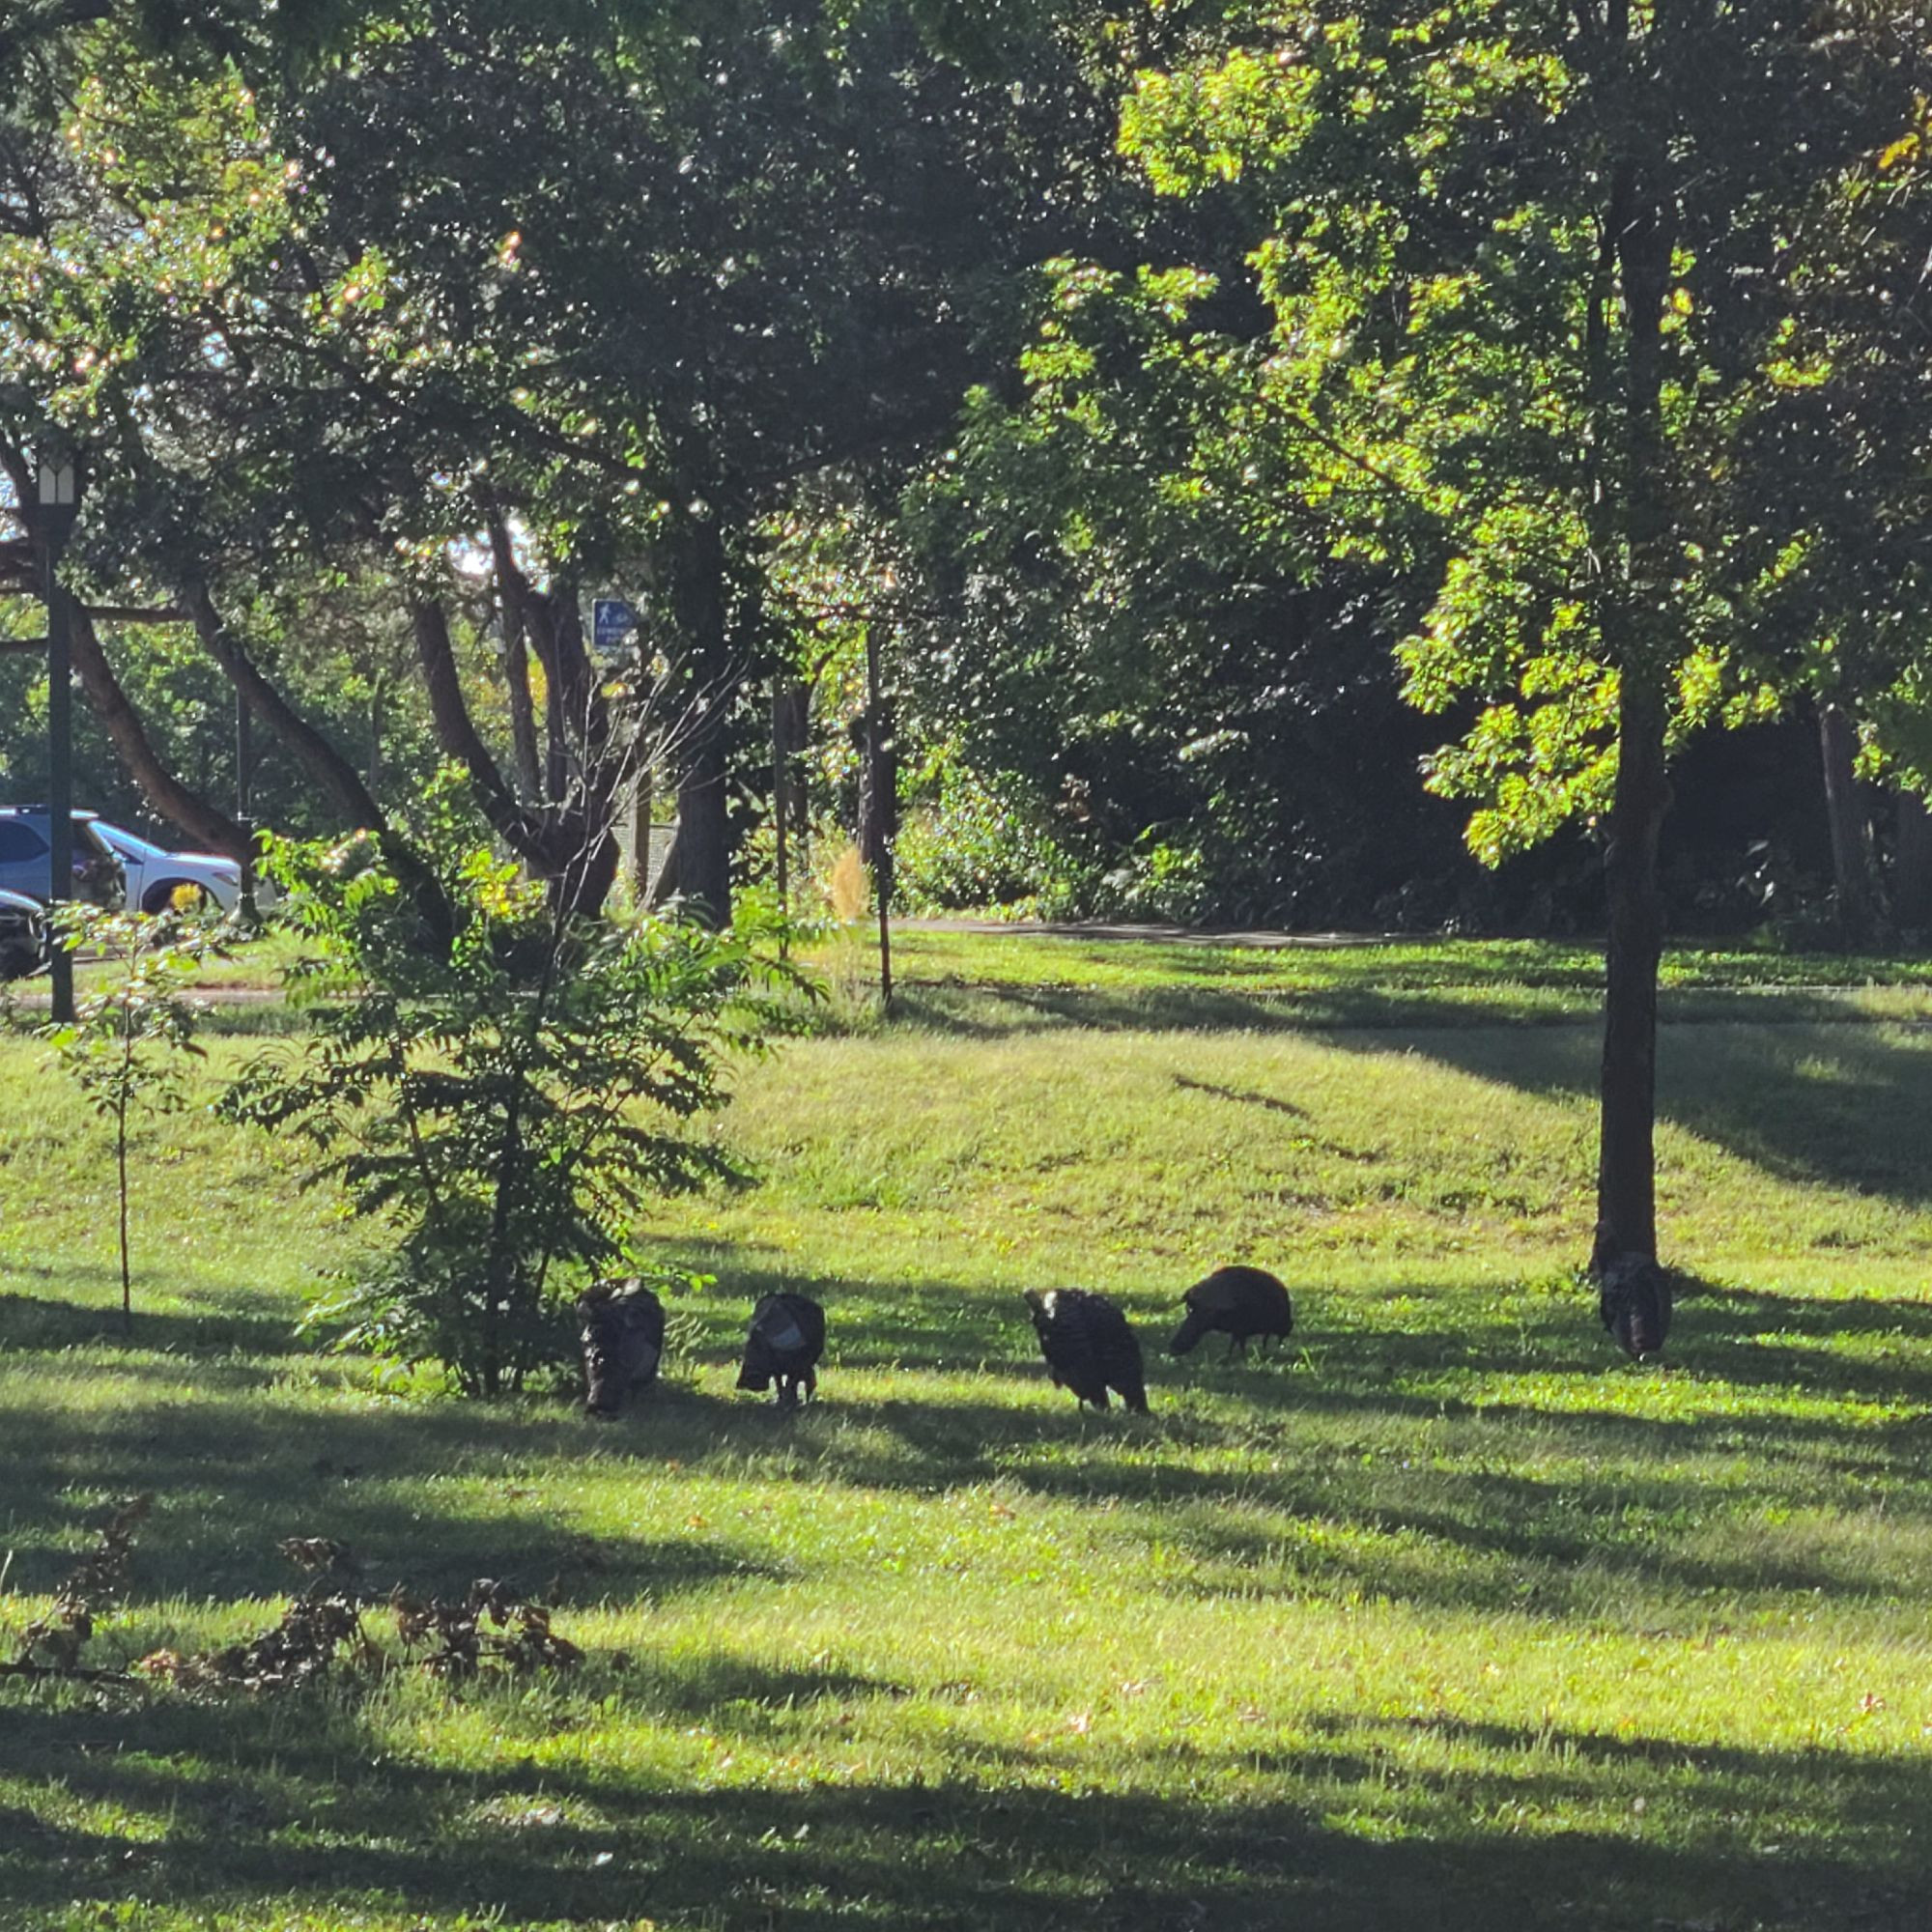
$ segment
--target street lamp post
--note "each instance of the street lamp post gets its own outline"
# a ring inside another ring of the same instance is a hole
[[[250,715],[243,693],[238,683],[235,697],[237,827],[242,838],[239,913],[252,930],[258,921],[254,866],[254,823],[250,815],[253,759]]]
[[[40,555],[47,618],[49,766],[50,915],[72,895],[71,703],[70,611],[57,572],[79,512],[80,484],[77,467],[70,460],[43,455],[37,464],[36,498],[28,524]],[[71,1022],[74,1016],[72,955],[63,944],[55,943],[50,962],[51,1014],[55,1022]]]

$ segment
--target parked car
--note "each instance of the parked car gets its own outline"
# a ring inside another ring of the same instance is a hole
[[[162,911],[183,893],[197,900],[212,901],[224,913],[233,911],[241,898],[242,871],[236,861],[216,855],[169,851],[123,828],[97,819],[93,828],[125,870],[127,903],[148,913]]]
[[[52,819],[45,807],[0,808],[0,888],[44,903],[52,896],[51,849]],[[102,836],[95,813],[76,810],[72,815],[72,880],[69,897],[113,907],[125,902],[126,882],[122,861]]]
[[[0,980],[18,979],[32,973],[45,962],[47,952],[45,920],[40,902],[22,894],[0,889]]]

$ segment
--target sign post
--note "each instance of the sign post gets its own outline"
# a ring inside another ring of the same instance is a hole
[[[37,463],[35,497],[23,518],[40,554],[47,620],[49,767],[50,916],[73,896],[71,792],[71,715],[70,609],[57,571],[79,512],[80,477],[73,462],[43,454]],[[49,961],[52,1019],[69,1024],[74,1019],[72,953],[57,933]]]

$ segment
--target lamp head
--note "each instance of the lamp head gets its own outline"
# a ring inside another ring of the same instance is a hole
[[[43,456],[37,464],[38,503],[43,514],[66,512],[70,517],[77,513],[79,501],[79,477],[77,468],[71,461]]]
[[[84,483],[79,466],[71,456],[49,450],[37,456],[31,494],[23,512],[33,534],[58,554],[71,535],[79,511]]]

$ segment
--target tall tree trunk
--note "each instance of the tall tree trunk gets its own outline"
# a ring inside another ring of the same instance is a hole
[[[513,754],[518,780],[526,797],[534,801],[544,796],[543,770],[539,757],[534,709],[529,677],[529,656],[522,628],[505,637],[502,665],[511,721]]]
[[[801,759],[810,743],[811,687],[802,680],[786,678],[780,684],[775,699],[774,724],[775,750],[781,766],[774,782],[783,799],[785,821],[789,832],[795,871],[809,862],[810,802],[806,774]]]
[[[1897,826],[1892,898],[1894,917],[1898,925],[1923,936],[1932,930],[1932,813],[1918,794],[1901,789],[1895,794]]]
[[[518,779],[526,797],[535,802],[544,796],[529,679],[527,634],[527,585],[517,563],[508,526],[500,514],[491,514],[490,531],[496,567],[503,638],[502,664],[512,726],[513,755]]]
[[[1623,676],[1619,711],[1619,762],[1605,860],[1607,898],[1605,1025],[1602,1065],[1598,1214],[1592,1265],[1600,1271],[1619,1256],[1657,1257],[1654,1142],[1658,987],[1662,933],[1657,848],[1671,796],[1664,756],[1664,706],[1662,695],[1629,670]]]
[[[728,768],[722,721],[709,706],[682,773],[678,788],[677,889],[698,917],[717,926],[728,923],[731,915]]]
[[[781,920],[788,919],[790,911],[790,835],[787,771],[789,760],[786,741],[782,688],[775,685],[772,701],[772,737],[773,770],[772,800],[775,857],[775,882]],[[779,938],[781,957],[784,957],[786,943],[782,926]]]
[[[1601,435],[1616,448],[1616,460],[1602,480],[1614,483],[1622,538],[1605,553],[1624,557],[1605,604],[1605,629],[1619,670],[1618,762],[1605,862],[1607,904],[1605,1018],[1601,1078],[1598,1208],[1592,1262],[1599,1275],[1623,1257],[1656,1261],[1655,1134],[1658,980],[1662,932],[1657,847],[1672,795],[1665,760],[1666,695],[1655,666],[1669,661],[1674,523],[1662,410],[1664,370],[1662,326],[1671,280],[1673,244],[1666,154],[1653,132],[1633,121],[1633,145],[1614,169],[1604,229],[1604,270],[1613,264],[1622,302],[1614,304],[1605,275],[1597,285],[1605,308],[1596,353],[1606,357],[1612,324],[1621,330],[1621,369],[1600,359]],[[1613,6],[1609,18],[1623,40],[1631,29],[1628,6]]]
[[[440,603],[418,599],[409,609],[435,735],[441,750],[465,767],[489,824],[521,855],[540,864],[554,856],[542,815],[521,806],[474,726],[463,694],[446,617]]]
[[[740,674],[730,658],[727,635],[725,554],[722,533],[714,517],[692,518],[676,544],[671,595],[683,645],[688,655],[694,722],[683,748],[684,760],[678,782],[677,879],[679,891],[699,917],[722,926],[731,921],[730,841],[726,727]]]
[[[546,750],[544,769],[544,796],[555,804],[564,801],[570,794],[570,749],[565,720],[564,697],[560,683],[551,663],[546,659],[545,694]]]
[[[865,722],[865,750],[859,807],[859,838],[862,854],[873,871],[878,917],[882,1009],[889,1017],[895,1012],[892,968],[890,917],[895,876],[895,842],[897,827],[897,763],[894,707],[883,694],[877,624],[867,627],[867,705]]]
[[[680,891],[682,827],[681,822],[673,831],[663,859],[648,886],[645,900],[646,906],[653,911],[660,908]]]
[[[1817,713],[1833,872],[1838,930],[1842,942],[1855,946],[1868,941],[1874,928],[1871,857],[1863,801],[1856,776],[1857,731],[1849,716],[1836,702],[1821,701]]]
[[[244,864],[252,855],[251,843],[236,821],[178,779],[156,752],[137,711],[115,677],[88,611],[70,600],[70,639],[72,667],[121,760],[158,815],[181,829],[192,842]]]

